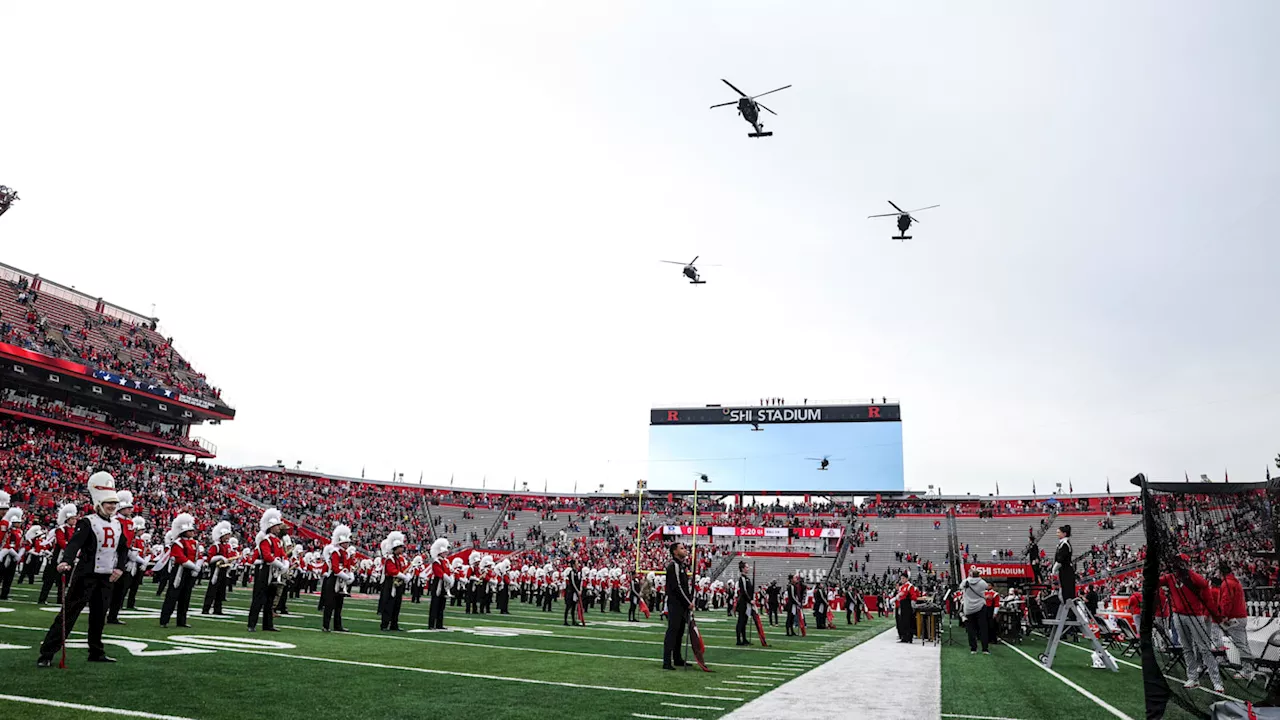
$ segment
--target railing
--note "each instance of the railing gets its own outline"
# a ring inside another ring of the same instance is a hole
[[[435,521],[430,509],[430,504],[428,496],[424,494],[421,500],[421,509],[425,515],[427,521],[428,533],[428,541],[433,543],[437,536],[435,526]]]
[[[216,456],[217,452],[217,446],[213,442],[201,437],[188,437],[187,440],[212,454]]]
[[[1024,554],[1024,556],[1033,561],[1037,561],[1038,557],[1032,557],[1032,554],[1037,551],[1040,541],[1052,525],[1058,514],[1058,506],[1056,505],[1049,509],[1049,514],[1039,529],[1030,540]]]
[[[713,583],[731,566],[732,562],[738,558],[738,553],[734,552],[722,554],[708,570],[708,576]]]
[[[856,513],[850,513],[846,525],[843,535],[840,542],[840,546],[828,575],[834,581],[838,582],[841,576],[842,570],[854,538],[856,524],[860,518]]]
[[[486,545],[490,542],[496,539],[498,533],[500,532],[503,522],[506,518],[510,510],[510,506],[513,498],[509,497],[500,509],[499,515],[486,533],[483,539],[482,544]]]
[[[652,404],[654,408],[693,409],[711,407],[741,408],[754,407],[792,407],[815,406],[860,405],[900,405],[899,398],[877,397],[868,398],[829,400],[810,398],[790,398],[791,402],[787,402],[787,398],[762,397],[750,401],[737,403],[676,402]],[[782,402],[772,406],[769,402],[776,399]]]

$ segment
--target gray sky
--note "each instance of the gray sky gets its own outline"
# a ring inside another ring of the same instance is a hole
[[[525,2],[489,3],[261,3],[205,7],[168,3],[0,3],[1,179],[24,198],[0,223],[0,260],[146,313],[154,302],[163,329],[240,411],[236,422],[201,430],[229,464],[300,460],[329,472],[413,478],[508,487],[514,477],[555,488],[623,487],[645,474],[648,408],[655,403],[901,397],[907,486],[941,485],[946,492],[1025,492],[1071,478],[1080,492],[1145,471],[1151,476],[1257,479],[1280,446],[1280,351],[1275,198],[1280,187],[1278,2],[985,3]],[[721,76],[752,94],[794,83],[769,101],[772,138],[752,140],[732,109],[707,109],[734,98]],[[912,207],[934,204],[907,244],[894,243],[887,199]],[[707,285],[689,286],[665,260],[703,256]]]

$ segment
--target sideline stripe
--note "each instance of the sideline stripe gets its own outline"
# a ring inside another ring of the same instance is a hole
[[[760,691],[745,689],[739,689],[719,687],[711,687],[707,686],[705,689],[718,691],[719,692],[753,693],[757,693]]]
[[[1004,645],[1031,663],[1048,673],[1087,698],[1091,700],[1100,707],[1121,720],[1134,720],[1132,718],[1084,688],[1052,669],[1045,666],[1040,662],[1013,645]]]
[[[727,680],[721,682],[724,684],[751,686],[757,686],[772,687],[773,683],[747,682]]]
[[[363,667],[414,672],[426,674],[469,678],[602,691],[684,698],[741,701],[740,698],[713,696],[634,688],[625,688],[556,681],[523,678],[416,667],[312,656],[262,650],[254,650],[238,648],[217,648],[221,652],[231,652]],[[190,644],[167,640],[104,634],[103,638],[153,642],[185,647]],[[1,628],[46,632],[46,629],[13,625],[0,625]],[[72,635],[87,635],[80,631],[73,631]]]
[[[95,706],[23,696],[0,694],[0,700],[25,703],[90,712],[145,718],[156,720],[193,720],[186,717],[157,714],[140,711]]]
[[[631,717],[641,718],[649,720],[698,720],[695,718],[688,718],[672,716],[667,716],[647,714],[637,713],[631,713]]]
[[[661,705],[666,706],[690,709],[697,709],[716,710],[721,711],[726,708],[715,706],[692,705],[666,702],[662,702]]]
[[[955,718],[967,720],[1019,720],[1012,718],[1007,718],[995,716],[982,716],[942,713],[940,717],[945,718]]]

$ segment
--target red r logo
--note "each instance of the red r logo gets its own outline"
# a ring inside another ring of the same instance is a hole
[[[869,406],[868,409],[868,418],[880,418],[880,412],[881,408],[878,406]]]
[[[111,549],[115,547],[115,542],[114,529],[110,527],[103,527],[103,543],[102,545],[103,549]]]
[[[679,422],[678,411],[674,410],[669,410],[667,416],[667,420],[670,422]]]

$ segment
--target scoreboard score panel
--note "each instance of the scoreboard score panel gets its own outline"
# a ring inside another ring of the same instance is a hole
[[[896,404],[868,405],[756,407],[660,408],[651,410],[651,425],[674,424],[721,424],[796,423],[901,421],[900,405]]]
[[[691,490],[692,478],[706,475],[712,484],[705,490],[715,492],[787,491],[792,492],[896,492],[904,490],[900,405],[896,404],[821,405],[742,407],[667,407],[651,409],[648,480],[655,490]]]

